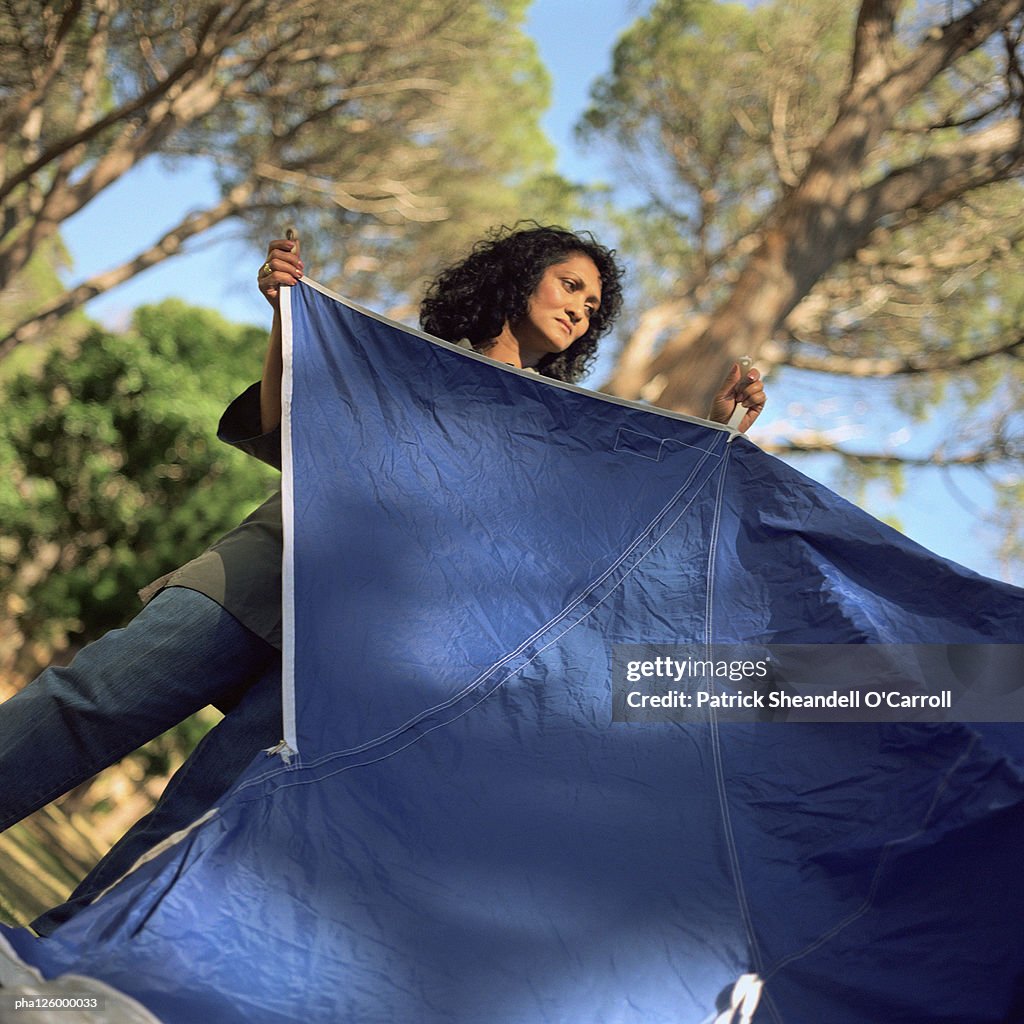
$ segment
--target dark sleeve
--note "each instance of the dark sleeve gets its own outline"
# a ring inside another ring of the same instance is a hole
[[[281,425],[267,433],[261,431],[260,399],[261,386],[258,381],[230,403],[220,421],[217,435],[219,439],[280,470],[281,466]]]

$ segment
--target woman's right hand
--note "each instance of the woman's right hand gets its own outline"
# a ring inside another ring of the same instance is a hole
[[[269,244],[267,258],[258,273],[258,286],[261,292],[275,311],[279,311],[280,287],[291,286],[297,283],[303,275],[304,266],[300,257],[300,244],[297,238],[274,240]]]

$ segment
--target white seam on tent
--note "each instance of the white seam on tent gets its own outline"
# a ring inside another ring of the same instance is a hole
[[[763,961],[752,919],[752,915],[743,880],[737,845],[729,811],[717,713],[712,707],[710,714],[710,734],[716,793],[718,799],[727,855],[739,912],[747,936],[754,968],[759,975],[763,975]],[[709,543],[707,570],[705,627],[705,643],[709,645],[714,642],[713,602],[716,558],[720,534],[722,504],[726,479],[731,463],[732,447],[728,447],[715,495]]]
[[[294,579],[294,501],[293,456],[291,417],[293,390],[293,326],[290,288],[279,288],[282,325],[283,378],[282,383],[282,492],[283,552],[282,571],[282,710],[284,742],[289,752],[298,750],[296,716],[294,666],[295,644]],[[283,754],[286,764],[290,759],[290,754]]]

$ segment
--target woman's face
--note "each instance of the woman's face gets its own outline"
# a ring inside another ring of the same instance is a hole
[[[563,352],[589,329],[591,319],[601,302],[601,283],[598,269],[590,256],[576,252],[566,260],[547,267],[529,300],[526,315],[508,327],[518,342],[523,367],[535,365],[544,355]]]

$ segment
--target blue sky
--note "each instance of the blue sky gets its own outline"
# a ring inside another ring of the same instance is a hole
[[[647,0],[535,0],[526,24],[552,77],[552,105],[542,122],[558,149],[560,171],[578,181],[615,181],[616,169],[600,152],[582,153],[573,139],[573,126],[586,105],[591,82],[607,69],[615,39],[650,4]],[[132,254],[140,239],[151,240],[178,221],[183,213],[215,198],[212,181],[200,173],[168,170],[157,160],[148,160],[66,225],[64,237],[74,262],[74,279],[117,264]],[[203,237],[189,254],[166,262],[89,304],[88,313],[112,327],[124,324],[135,306],[176,295],[198,305],[217,308],[231,320],[268,324],[268,309],[253,287],[253,277],[262,255],[232,237],[231,228],[223,227]],[[930,471],[908,474],[909,494],[901,498],[890,498],[882,486],[871,487],[861,504],[878,517],[897,520],[905,533],[932,550],[987,575],[1023,582],[1021,567],[1001,567],[990,554],[981,515],[990,499],[978,475],[959,474],[952,488],[944,476]],[[832,399],[835,409],[834,428],[853,435],[895,437],[905,426],[893,420],[877,432],[877,401],[862,386],[834,383],[832,394],[816,394],[805,378],[784,374],[772,385],[769,409],[752,436],[767,437],[799,418],[801,408]],[[798,469],[835,486],[830,461],[822,459],[793,460]],[[915,438],[927,440],[934,431],[927,427],[915,429]]]

